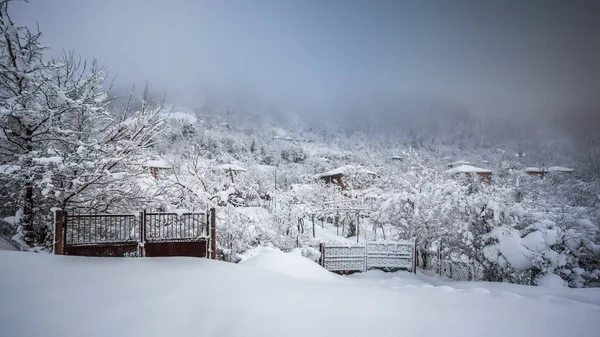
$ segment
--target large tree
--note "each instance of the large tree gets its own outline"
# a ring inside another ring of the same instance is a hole
[[[147,149],[155,143],[162,131],[161,106],[156,107],[148,102],[146,89],[141,104],[132,105],[133,93],[125,107],[121,111],[109,110],[109,96],[105,87],[105,72],[93,62],[89,63],[76,59],[72,53],[45,62],[43,58],[44,47],[39,42],[42,33],[32,33],[28,28],[15,26],[10,18],[8,10],[9,0],[0,0],[0,152],[2,163],[19,168],[12,173],[11,179],[19,191],[14,193],[12,208],[19,211],[22,239],[28,246],[44,242],[48,228],[45,219],[51,207],[84,208],[100,211],[111,209],[143,196],[137,191],[134,177],[141,173]]]

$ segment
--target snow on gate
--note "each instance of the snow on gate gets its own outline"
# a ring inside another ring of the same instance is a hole
[[[321,256],[320,262],[323,267],[329,271],[341,273],[354,272],[362,272],[372,269],[395,270],[404,269],[412,272],[416,272],[415,246],[415,242],[390,242],[373,241],[360,245],[321,244],[320,248]]]

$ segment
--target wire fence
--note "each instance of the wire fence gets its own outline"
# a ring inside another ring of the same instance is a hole
[[[444,278],[456,281],[487,281],[512,283],[533,285],[536,273],[534,269],[523,270],[507,269],[503,270],[498,268],[486,270],[482,264],[476,261],[470,262],[461,261],[456,258],[452,258],[435,250],[419,251],[417,263],[419,268],[433,273]]]
[[[484,280],[484,271],[483,267],[475,263],[468,263],[445,258],[437,251],[428,250],[419,254],[418,263],[419,268],[430,271],[442,277],[457,281],[477,281]]]

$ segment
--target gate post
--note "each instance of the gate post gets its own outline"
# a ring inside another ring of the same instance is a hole
[[[368,270],[368,243],[369,242],[365,241],[364,260],[363,258],[364,264],[364,270],[362,271],[367,272]]]
[[[63,255],[63,240],[64,242],[63,233],[63,227],[67,228],[66,227],[66,217],[61,209],[56,209],[54,212],[54,236],[53,253],[56,255]]]
[[[413,270],[411,271],[415,274],[416,274],[417,264],[418,259],[417,246],[416,244],[417,242],[416,238],[413,242],[413,252],[412,261],[413,259],[412,268]]]
[[[324,267],[324,243],[321,242],[319,245],[320,256],[319,260],[319,264]]]
[[[212,259],[216,259],[216,213],[215,208],[211,208],[210,211],[210,228],[211,232],[210,237],[211,244],[209,245],[211,246],[210,257]]]
[[[146,230],[146,210],[143,211],[139,213],[140,219],[140,221],[139,236],[140,234],[138,247],[139,249],[139,256],[141,257],[145,257]]]

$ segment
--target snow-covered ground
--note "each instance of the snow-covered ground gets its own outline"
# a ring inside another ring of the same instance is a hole
[[[0,238],[0,250],[5,250],[14,251],[18,250],[15,246],[6,239],[1,237]]]
[[[599,336],[600,290],[532,287],[506,284],[450,282],[420,274],[372,272],[345,277],[329,274],[311,261],[292,254],[270,252],[253,257],[240,264],[190,258],[90,258],[57,256],[18,252],[0,251],[0,336],[26,336],[64,337],[73,336],[300,336],[461,336],[529,336]]]

